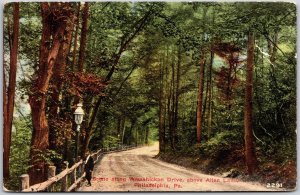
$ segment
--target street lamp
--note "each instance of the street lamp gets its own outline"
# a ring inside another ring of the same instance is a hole
[[[75,117],[75,123],[77,124],[77,128],[76,131],[79,132],[80,130],[80,126],[83,120],[84,110],[82,108],[83,104],[82,106],[82,103],[78,103],[77,106],[77,107],[74,113]]]
[[[75,159],[77,160],[78,155],[78,151],[79,139],[80,126],[83,120],[84,112],[84,110],[82,108],[82,103],[78,103],[77,106],[77,107],[74,113],[75,118],[75,122],[77,126],[76,131],[76,142]]]

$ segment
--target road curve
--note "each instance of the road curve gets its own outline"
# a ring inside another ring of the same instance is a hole
[[[105,191],[109,192],[118,191],[271,191],[267,188],[258,183],[248,182],[244,182],[237,180],[231,180],[227,178],[218,177],[204,174],[194,170],[188,169],[184,167],[171,164],[153,158],[158,152],[158,144],[155,145],[138,148],[127,151],[106,154],[101,161],[95,168],[93,173],[92,186],[86,186],[86,182],[77,191]]]

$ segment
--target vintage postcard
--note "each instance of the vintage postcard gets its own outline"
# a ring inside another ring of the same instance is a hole
[[[296,48],[296,4],[291,2],[217,2],[185,1],[179,2],[163,1],[149,2],[130,1],[114,2],[110,1],[24,2],[20,1],[3,3],[3,129],[3,191],[19,192],[125,192],[142,191],[149,192],[172,191],[196,192],[209,191],[294,191],[296,187],[297,172],[296,131],[296,67],[297,63]]]

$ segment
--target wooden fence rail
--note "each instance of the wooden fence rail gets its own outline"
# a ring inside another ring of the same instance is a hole
[[[85,175],[84,168],[84,164],[83,160],[80,160],[71,167],[69,167],[69,163],[65,161],[65,168],[63,171],[56,175],[56,166],[49,166],[48,171],[48,180],[31,186],[29,184],[30,179],[28,174],[24,174],[20,176],[21,184],[20,188],[21,192],[39,192],[43,191],[54,192],[60,191],[64,192],[68,192],[75,191],[80,185],[80,183],[84,181]],[[136,147],[134,146],[120,146],[118,147],[101,149],[94,153],[92,155],[95,164],[99,162],[100,159],[104,154],[114,152],[128,150]]]

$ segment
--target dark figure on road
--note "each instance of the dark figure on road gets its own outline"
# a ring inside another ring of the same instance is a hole
[[[90,185],[91,187],[92,170],[93,172],[94,165],[94,161],[92,157],[89,152],[85,155],[87,156],[85,162],[85,174],[86,172],[85,178],[87,179],[89,187]]]

